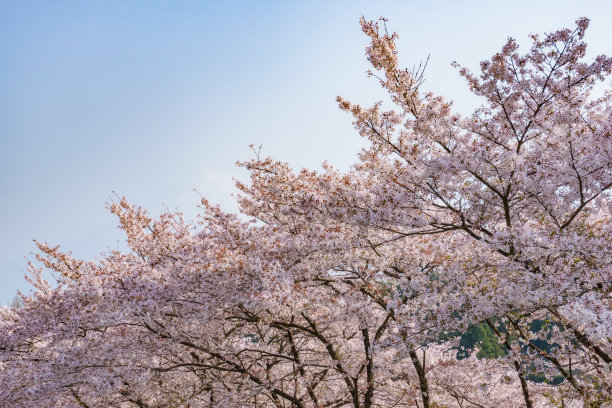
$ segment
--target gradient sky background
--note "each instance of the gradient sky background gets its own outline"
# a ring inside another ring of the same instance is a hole
[[[366,105],[384,97],[375,80],[366,78],[364,48],[368,44],[358,25],[359,16],[390,18],[389,28],[399,32],[400,61],[410,67],[431,55],[424,88],[453,100],[457,109],[467,113],[478,104],[450,64],[454,60],[474,69],[479,61],[495,53],[510,34],[526,45],[527,34],[569,27],[582,15],[592,19],[587,39],[591,56],[602,53],[612,54],[612,1],[518,1],[198,1],[0,1],[0,303],[9,303],[18,289],[29,290],[23,278],[27,254],[34,250],[33,238],[56,245],[88,259],[109,248],[122,248],[122,235],[105,206],[114,191],[158,214],[165,207],[184,210],[188,217],[195,217],[198,197],[193,188],[229,209],[236,209],[231,198],[232,177],[245,177],[233,163],[251,158],[249,144],[263,145],[262,152],[301,167],[318,168],[324,159],[341,168],[349,168],[363,142],[352,129],[351,118],[336,107],[335,98],[338,94]]]

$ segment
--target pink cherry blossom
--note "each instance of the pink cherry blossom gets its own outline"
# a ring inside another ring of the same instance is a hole
[[[483,105],[469,117],[453,112],[451,101],[420,90],[425,69],[401,69],[395,43],[397,36],[379,23],[361,20],[362,29],[372,42],[365,51],[374,75],[397,108],[386,112],[380,103],[367,108],[338,97],[340,108],[352,115],[357,132],[369,142],[352,168],[344,173],[325,163],[323,172],[290,169],[289,164],[259,155],[239,165],[250,171],[250,183],[238,183],[241,214],[228,214],[204,200],[198,225],[191,225],[178,213],[165,213],[156,219],[123,198],[109,206],[126,235],[130,252],[107,251],[98,262],[79,260],[45,243],[37,243],[39,251],[27,277],[37,290],[30,296],[23,295],[20,307],[0,307],[0,406],[13,407],[497,407],[605,407],[612,403],[612,196],[612,92],[592,99],[593,87],[612,73],[612,60],[604,55],[585,61],[587,19],[581,18],[573,28],[533,37],[532,47],[524,54],[512,38],[475,74],[455,64]],[[475,326],[488,327],[506,354],[495,359],[458,358],[459,336]],[[43,267],[52,271],[57,282],[49,283],[43,277]]]

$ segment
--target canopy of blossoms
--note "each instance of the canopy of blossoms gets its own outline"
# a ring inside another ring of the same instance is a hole
[[[347,173],[324,164],[324,171],[292,170],[288,164],[256,155],[251,161],[238,163],[250,171],[250,183],[238,183],[241,214],[229,214],[203,200],[199,224],[191,225],[178,213],[166,213],[155,219],[123,198],[109,205],[126,234],[130,252],[106,252],[98,262],[80,260],[42,242],[36,260],[29,265],[29,279],[37,291],[22,298],[19,307],[0,307],[0,407],[424,407],[603,407],[612,405],[612,196],[612,93],[591,97],[592,88],[612,72],[612,59],[602,55],[586,62],[584,37],[589,21],[583,17],[573,28],[533,37],[531,49],[521,54],[513,38],[475,74],[458,66],[471,91],[485,102],[470,116],[458,115],[446,99],[420,90],[424,71],[400,69],[395,44],[398,35],[388,33],[385,24],[361,20],[362,29],[371,41],[366,51],[375,77],[390,96],[396,110],[384,110],[382,103],[366,108],[338,97],[339,107],[352,115],[357,132],[370,142]],[[504,353],[496,358],[461,357],[457,352],[461,335],[479,325],[491,331]],[[43,280],[44,268],[53,271],[57,284]]]

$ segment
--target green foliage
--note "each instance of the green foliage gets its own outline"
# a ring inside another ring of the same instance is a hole
[[[526,376],[527,380],[537,383],[545,383],[551,385],[558,385],[565,381],[564,377],[562,375],[558,375],[551,378],[547,378],[543,373],[536,373],[534,374],[529,374]]]
[[[497,358],[505,355],[506,353],[505,347],[498,341],[495,334],[486,323],[482,323],[472,327],[464,333],[461,336],[459,344],[460,345],[460,349],[457,354],[458,359],[467,358],[477,345],[480,350],[477,354],[477,358]]]
[[[491,328],[484,322],[476,326],[473,326],[465,332],[461,334],[453,334],[460,336],[459,347],[457,354],[457,359],[462,359],[471,355],[475,348],[479,349],[476,357],[489,359],[501,357],[507,354],[506,348],[499,340]],[[527,379],[533,382],[540,383],[546,383],[552,385],[558,385],[564,381],[564,377],[560,375],[548,378],[542,373],[532,372],[527,375]],[[560,324],[546,320],[534,320],[529,325],[529,330],[534,333],[540,332],[539,331],[552,325],[556,325],[562,329]],[[547,339],[534,339],[529,341],[535,346],[549,353],[558,345],[546,341],[551,337],[547,335]],[[502,319],[494,319],[496,326],[501,333],[507,333],[505,326]],[[523,353],[527,354],[529,351],[529,345],[520,342]],[[445,337],[451,337],[454,335],[450,333]]]

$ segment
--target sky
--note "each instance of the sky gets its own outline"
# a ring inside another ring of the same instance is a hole
[[[23,273],[35,247],[33,239],[57,245],[83,259],[96,259],[104,250],[124,248],[123,237],[106,206],[117,194],[145,207],[154,215],[166,209],[180,209],[190,218],[197,216],[198,192],[230,211],[237,211],[232,196],[234,179],[247,177],[234,163],[253,157],[248,145],[262,146],[262,153],[287,162],[296,168],[319,168],[323,160],[347,170],[364,144],[352,127],[350,117],[338,109],[334,98],[340,94],[353,102],[367,105],[385,97],[375,80],[365,76],[368,65],[363,51],[368,42],[358,23],[360,15],[368,19],[389,18],[388,29],[399,32],[399,61],[409,68],[429,57],[423,88],[453,100],[456,110],[467,114],[479,104],[450,63],[454,60],[472,69],[499,50],[509,35],[528,47],[528,33],[547,32],[572,25],[582,15],[592,19],[586,38],[590,55],[612,54],[612,3],[608,1],[342,1],[52,1],[0,1],[0,305],[10,302],[17,290],[30,290]]]

